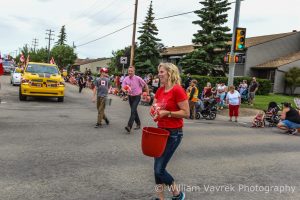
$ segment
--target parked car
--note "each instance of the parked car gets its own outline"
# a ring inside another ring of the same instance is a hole
[[[65,86],[63,82],[64,81],[61,75],[57,66],[53,64],[43,63],[29,62],[26,66],[22,74],[21,82],[19,90],[19,97],[20,101],[26,101],[28,96],[39,97],[51,97],[58,98],[58,102],[64,102],[64,94]]]
[[[20,69],[16,68],[15,70],[11,71],[11,83],[13,86],[16,85],[20,85],[21,81],[21,76]]]

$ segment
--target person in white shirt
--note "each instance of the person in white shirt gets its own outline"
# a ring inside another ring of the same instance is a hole
[[[237,122],[238,117],[239,113],[239,109],[241,102],[241,97],[240,93],[236,90],[235,91],[235,87],[233,85],[229,87],[229,92],[227,93],[226,100],[226,104],[228,104],[229,110],[229,117],[230,117],[229,121],[233,121],[232,120],[233,115],[235,118],[235,122]]]
[[[219,108],[222,110],[224,106],[224,99],[226,95],[227,90],[227,86],[223,83],[221,81],[221,83],[217,85],[217,95],[220,99]]]

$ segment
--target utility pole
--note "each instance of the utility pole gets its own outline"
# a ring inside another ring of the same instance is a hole
[[[48,40],[48,63],[50,60],[50,41],[53,40],[55,40],[51,37],[55,34],[53,34],[54,31],[50,29],[49,30],[45,30],[47,31],[46,34],[47,35],[49,36],[44,39]]]
[[[236,0],[235,12],[234,19],[233,29],[232,32],[233,32],[232,37],[232,42],[230,55],[229,66],[228,86],[233,85],[234,75],[235,68],[234,55],[234,45],[236,38],[235,39],[235,34],[236,28],[237,28],[239,24],[240,6],[240,0]]]
[[[135,0],[135,7],[134,20],[133,27],[132,42],[131,51],[130,62],[130,66],[133,66],[134,64],[134,60],[135,44],[135,40],[136,28],[137,12],[138,4],[138,0]]]
[[[38,39],[34,38],[32,42],[32,46],[34,47],[34,53],[35,51],[35,50],[38,45]]]

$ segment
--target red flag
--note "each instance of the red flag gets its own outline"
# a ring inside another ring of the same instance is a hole
[[[55,61],[53,57],[52,57],[50,61],[50,64],[55,64]]]
[[[1,52],[0,54],[0,76],[4,74],[3,63],[1,56]]]
[[[25,60],[23,53],[21,53],[21,54],[20,60],[23,64]]]

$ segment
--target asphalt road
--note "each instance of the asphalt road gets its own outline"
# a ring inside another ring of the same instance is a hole
[[[124,129],[129,116],[129,109],[128,102],[121,101],[118,97],[112,96],[113,101],[111,106],[107,108],[106,112],[112,124],[101,129],[94,128],[97,112],[95,106],[91,101],[91,91],[85,89],[81,95],[75,86],[67,84],[65,102],[59,103],[52,99],[41,99],[31,98],[25,102],[19,102],[18,97],[18,87],[9,85],[9,76],[0,76],[2,86],[0,93],[2,100],[0,107],[0,200],[121,200],[125,199],[146,200],[151,199],[155,194],[153,171],[153,159],[143,155],[140,148],[141,131],[135,131],[132,135],[125,134]],[[169,164],[168,169],[180,185],[181,189],[186,190],[187,200],[219,200],[296,199],[300,199],[300,137],[282,134],[275,128],[251,129],[248,123],[236,123],[226,121],[226,117],[218,116],[216,120],[210,121],[204,120],[186,121],[184,129],[184,137],[182,143]],[[139,112],[144,126],[154,126],[148,114],[149,107],[139,105]]]

